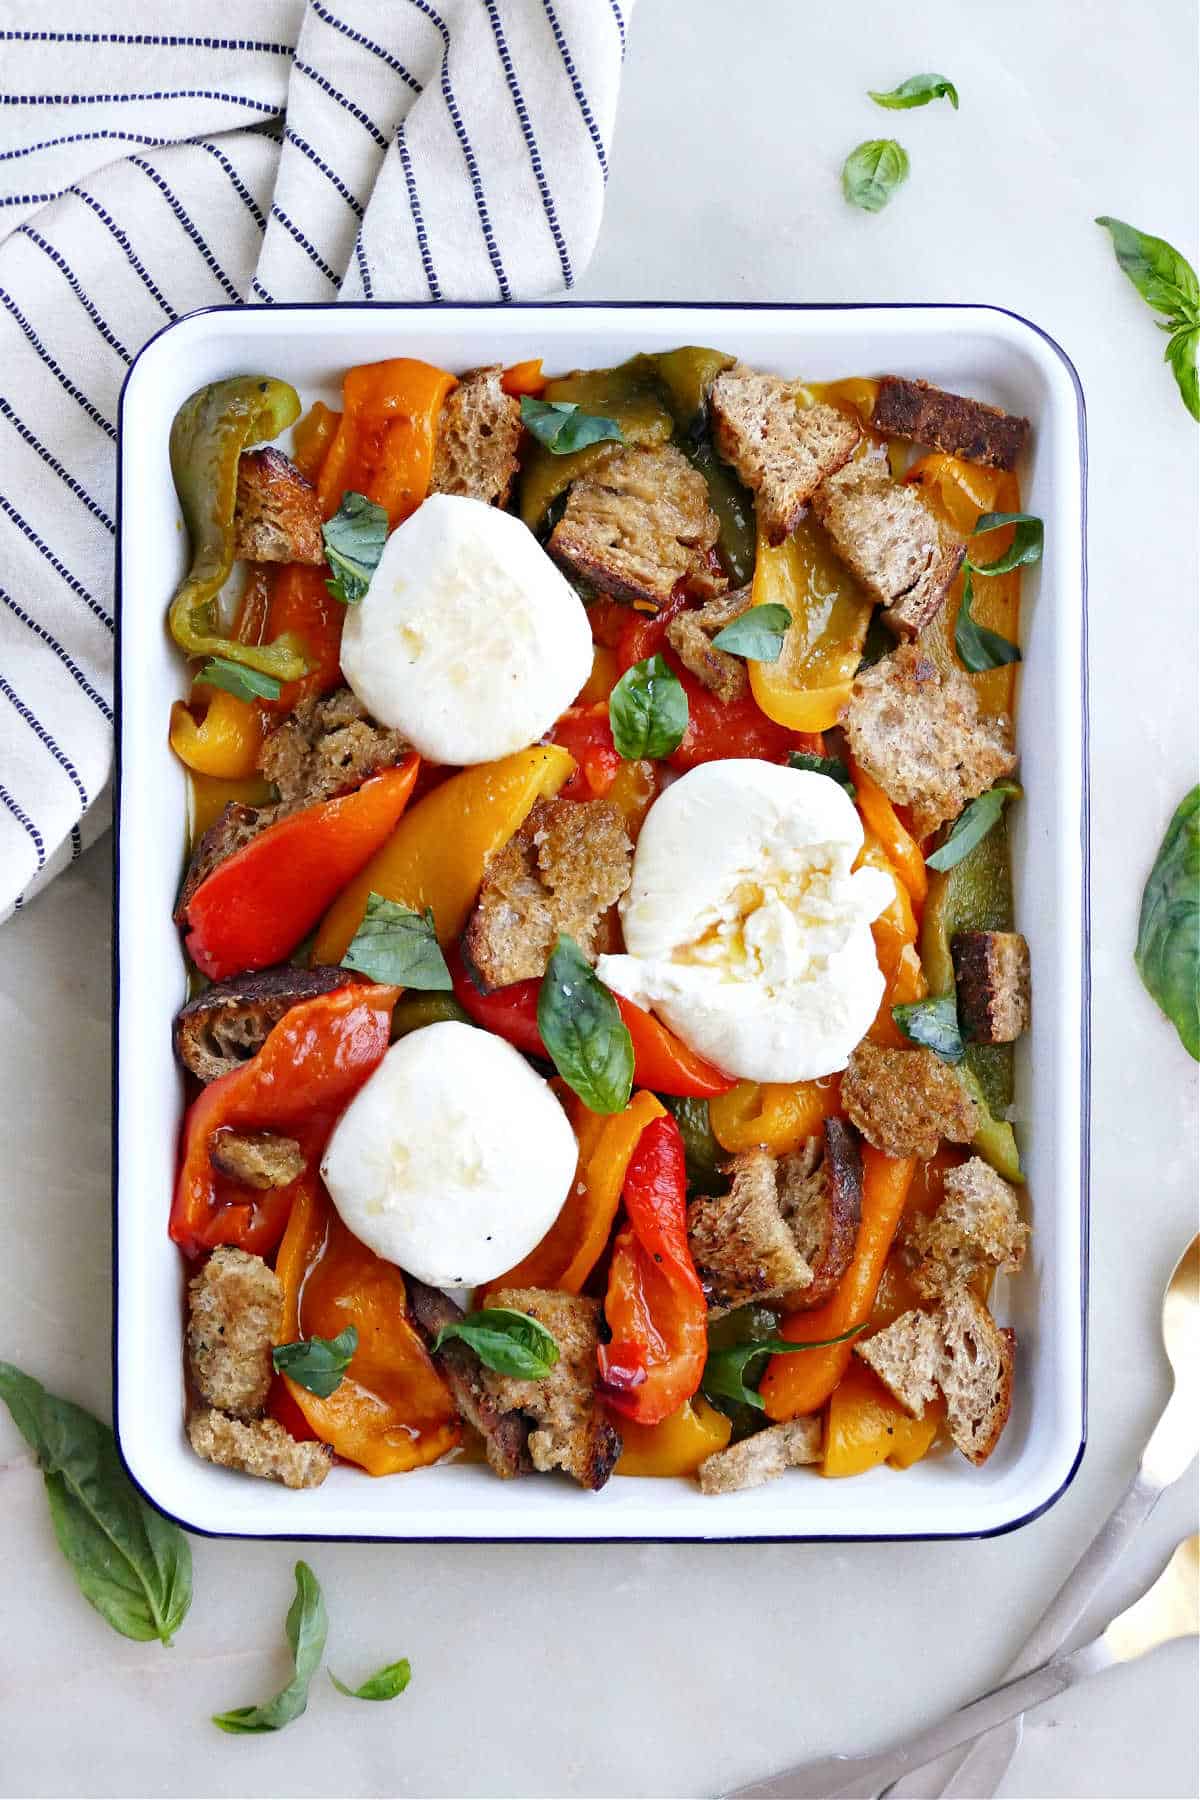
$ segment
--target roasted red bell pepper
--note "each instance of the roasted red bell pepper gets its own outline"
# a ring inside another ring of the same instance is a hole
[[[568,751],[579,766],[561,790],[560,798],[586,801],[607,795],[623,762],[615,747],[610,723],[608,701],[572,706],[559,719],[548,735],[550,740]]]
[[[318,1165],[334,1121],[381,1060],[389,1044],[391,1013],[399,990],[390,986],[355,983],[292,1008],[273,1029],[257,1054],[242,1066],[210,1083],[189,1109],[184,1121],[181,1163],[170,1216],[170,1236],[191,1258],[222,1243],[262,1255],[273,1249],[282,1236],[297,1194],[319,1183]],[[277,1131],[298,1141],[307,1164],[303,1174],[285,1189],[250,1190],[216,1171],[208,1156],[213,1131],[224,1128]]]
[[[217,866],[195,891],[186,909],[188,952],[205,975],[216,981],[241,971],[267,967],[287,957],[319,920],[337,894],[360,871],[390,835],[403,812],[416,779],[420,759],[412,755],[403,763],[367,780],[356,792],[300,810],[273,824]]]
[[[622,1194],[628,1222],[616,1236],[604,1309],[613,1339],[598,1348],[599,1369],[607,1401],[613,1409],[643,1425],[655,1425],[673,1413],[699,1388],[707,1353],[707,1306],[687,1240],[685,1150],[675,1119],[661,1116],[647,1125],[630,1160]]]
[[[282,684],[278,698],[265,703],[268,711],[281,716],[293,710],[303,700],[322,695],[341,684],[340,646],[346,608],[328,592],[329,571],[326,565],[285,564],[275,570],[266,611],[265,635],[269,640],[288,632],[302,645],[309,668],[299,680]]]

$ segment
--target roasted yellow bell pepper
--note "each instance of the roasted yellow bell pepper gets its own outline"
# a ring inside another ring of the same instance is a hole
[[[709,1120],[712,1133],[722,1148],[734,1154],[761,1146],[778,1156],[797,1150],[805,1140],[820,1131],[823,1120],[840,1109],[840,1083],[837,1075],[795,1084],[761,1084],[740,1081],[728,1092],[709,1099]]]
[[[267,805],[273,797],[274,789],[261,777],[233,780],[200,774],[194,771],[190,775],[191,802],[190,807],[190,846],[194,846],[230,803],[235,803],[255,807]]]
[[[702,1394],[696,1394],[677,1411],[656,1425],[647,1426],[623,1416],[617,1422],[623,1438],[623,1450],[614,1470],[617,1475],[655,1477],[692,1476],[708,1456],[727,1447],[732,1433],[732,1421],[709,1404]]]
[[[622,672],[615,650],[600,643],[593,646],[593,659],[591,673],[574,702],[575,707],[585,706],[608,700],[611,692]]]
[[[244,700],[221,689],[196,684],[192,700],[204,706],[203,716],[198,719],[188,703],[176,702],[171,707],[169,737],[172,750],[195,773],[231,780],[244,780],[254,774],[264,733],[262,711],[255,702]]]
[[[873,1373],[855,1358],[831,1396],[826,1425],[822,1475],[837,1478],[861,1474],[886,1461],[898,1468],[908,1468],[927,1453],[936,1436],[945,1409],[940,1402],[927,1405],[921,1421],[908,1416]]]
[[[773,663],[748,660],[747,665],[752,693],[762,711],[777,723],[798,731],[813,733],[833,727],[848,698],[872,611],[872,603],[837,559],[816,523],[806,517],[782,545],[772,546],[760,527],[752,591],[753,605],[782,604],[793,617],[779,659]]]

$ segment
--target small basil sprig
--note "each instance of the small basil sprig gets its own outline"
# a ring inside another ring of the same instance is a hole
[[[1174,1026],[1190,1055],[1200,1062],[1200,787],[1195,788],[1184,798],[1172,818],[1145,886],[1140,910],[1135,957],[1136,966],[1147,991]]]
[[[976,574],[990,576],[1005,574],[1022,566],[1034,564],[1041,560],[1044,546],[1044,523],[1040,517],[1026,513],[988,513],[980,516],[971,535],[978,536],[1008,525],[1016,526],[1010,547],[992,562],[980,564],[968,556],[965,560],[965,566]]]
[[[631,666],[614,686],[609,699],[609,718],[615,747],[622,758],[629,760],[665,758],[678,748],[688,725],[688,700],[682,684],[660,654]]]
[[[186,1617],[192,1599],[192,1563],[189,1542],[179,1528],[144,1502],[125,1474],[111,1430],[83,1408],[47,1392],[38,1382],[7,1362],[0,1362],[0,1394],[41,1467],[54,1534],[83,1596],[118,1633],[139,1641],[159,1640],[168,1645]]]
[[[285,1621],[285,1632],[294,1663],[293,1679],[270,1701],[259,1705],[241,1707],[213,1716],[213,1722],[224,1731],[233,1734],[256,1734],[278,1730],[302,1715],[306,1708],[310,1682],[320,1663],[327,1635],[328,1621],[320,1586],[310,1567],[302,1560],[295,1565],[296,1592]]]
[[[776,662],[780,657],[787,632],[792,622],[792,616],[787,607],[777,603],[767,603],[749,608],[716,634],[712,641],[713,647],[735,655],[763,662]]]
[[[1020,785],[1003,780],[968,804],[941,845],[926,858],[927,867],[942,872],[950,870],[960,862],[988,835],[1000,818],[1006,801],[1021,794]]]
[[[793,751],[788,755],[788,766],[826,776],[836,782],[852,799],[856,799],[856,791],[846,763],[838,758],[821,756],[814,753]]]
[[[631,1095],[634,1066],[633,1043],[613,995],[600,981],[573,939],[561,934],[555,944],[539,993],[537,1020],[542,1041],[559,1074],[594,1113],[613,1114],[623,1111]]]
[[[343,957],[343,966],[367,975],[374,981],[425,991],[451,991],[452,980],[438,942],[432,910],[421,913],[372,891],[368,898],[363,920]]]
[[[908,78],[892,90],[885,92],[868,90],[869,97],[879,106],[889,109],[905,110],[926,105],[934,99],[947,98],[954,109],[958,111],[959,99],[955,85],[945,77],[934,73],[921,73]]]
[[[909,157],[896,140],[869,140],[856,147],[847,158],[842,171],[842,184],[845,197],[851,204],[873,213],[882,210],[907,178],[910,170]]]
[[[748,1383],[762,1376],[762,1369],[753,1372],[750,1366],[758,1359],[777,1354],[790,1354],[841,1343],[858,1334],[865,1327],[858,1325],[837,1336],[824,1339],[798,1342],[775,1336],[744,1342],[708,1353],[701,1385],[709,1397],[738,1402],[765,1411],[765,1405],[756,1387]]]
[[[439,1330],[432,1347],[435,1353],[449,1340],[458,1339],[469,1345],[486,1367],[506,1375],[527,1379],[540,1379],[546,1376],[559,1360],[559,1347],[554,1337],[539,1321],[516,1309],[497,1307],[473,1312],[447,1324]]]
[[[969,671],[979,673],[1022,660],[1020,649],[1003,636],[980,624],[974,618],[971,610],[974,598],[971,568],[967,566],[962,596],[955,627],[955,648],[960,660]]]
[[[965,1051],[958,1021],[955,994],[947,994],[892,1007],[892,1017],[902,1033],[914,1043],[930,1049],[944,1062],[957,1063],[962,1061]]]
[[[1191,415],[1200,421],[1200,279],[1186,258],[1165,240],[1142,232],[1116,218],[1101,216],[1095,221],[1110,232],[1118,263],[1145,302],[1162,316],[1159,327],[1170,335],[1163,357],[1172,368],[1181,395]]]
[[[347,491],[336,513],[322,527],[326,555],[333,577],[326,582],[327,589],[334,598],[347,605],[359,603],[367,591],[372,576],[380,562],[388,533],[388,520],[386,510],[359,492]]]
[[[605,441],[624,443],[624,435],[616,420],[584,412],[577,403],[536,399],[529,396],[522,396],[520,409],[523,424],[542,445],[556,455],[570,454],[594,443]]]
[[[382,1668],[369,1677],[359,1687],[351,1688],[330,1671],[330,1679],[335,1688],[344,1696],[367,1701],[386,1701],[398,1696],[408,1687],[411,1677],[411,1666],[408,1659],[403,1658]]]
[[[339,1388],[358,1346],[358,1331],[351,1324],[331,1340],[317,1336],[274,1346],[271,1354],[275,1372],[286,1375],[319,1398],[328,1398]]]
[[[202,667],[196,678],[199,682],[225,690],[240,699],[249,701],[257,699],[276,700],[280,697],[281,685],[277,678],[217,656]]]

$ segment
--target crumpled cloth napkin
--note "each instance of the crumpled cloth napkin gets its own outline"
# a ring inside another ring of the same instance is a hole
[[[105,827],[112,752],[114,496],[117,401],[122,381],[141,344],[172,320],[198,306],[243,301],[506,300],[568,289],[588,261],[598,232],[631,0],[241,0],[236,7],[165,0],[8,0],[0,13],[0,920],[28,899]]]

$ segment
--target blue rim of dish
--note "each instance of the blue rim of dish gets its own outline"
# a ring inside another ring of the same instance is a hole
[[[202,307],[180,316],[150,337],[134,357],[121,388],[118,413],[115,532],[114,828],[112,1074],[112,1178],[113,1314],[111,1346],[114,1435],[122,1466],[138,1493],[162,1515],[194,1535],[207,1538],[275,1542],[394,1544],[694,1544],[927,1542],[983,1540],[1007,1535],[1036,1521],[1062,1498],[1079,1471],[1087,1446],[1089,1361],[1090,1179],[1091,1079],[1092,1066],[1090,713],[1087,539],[1087,420],[1083,387],[1072,359],[1052,335],[1019,312],[986,303],[962,302],[610,301],[552,300],[520,302],[290,302]],[[1058,1487],[1038,1505],[1015,1519],[981,1530],[876,1533],[740,1533],[717,1537],[696,1533],[667,1534],[497,1535],[263,1532],[220,1531],[201,1526],[161,1506],[132,1471],[122,1443],[118,1379],[119,1241],[120,928],[123,688],[121,547],[123,503],[123,444],[126,391],[134,371],[149,348],[178,327],[207,315],[331,311],[453,314],[459,312],[549,310],[826,313],[835,312],[973,311],[995,314],[1016,321],[1048,345],[1065,368],[1075,393],[1080,473],[1081,737],[1082,769],[1080,839],[1082,873],[1080,1183],[1081,1436],[1072,1464]]]

